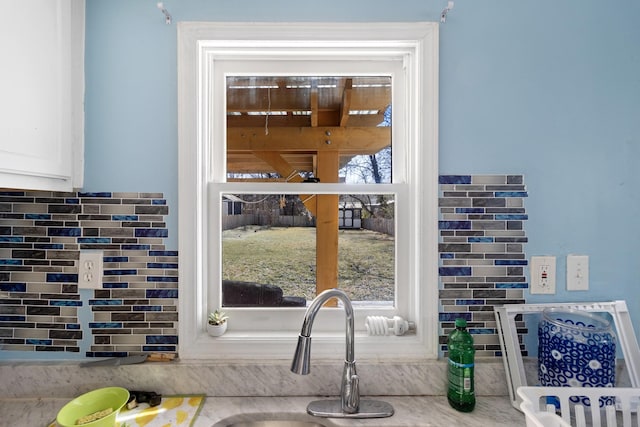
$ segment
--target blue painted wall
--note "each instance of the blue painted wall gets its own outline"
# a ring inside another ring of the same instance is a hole
[[[552,297],[526,296],[530,302],[627,299],[636,327],[640,332],[640,279],[636,270],[640,264],[640,181],[637,164],[640,160],[640,4],[637,0],[603,1],[499,0],[457,0],[440,32],[440,174],[524,174],[528,192],[527,255],[557,255],[558,294]],[[167,25],[154,0],[87,0],[86,45],[86,154],[85,191],[157,191],[165,193],[170,208],[168,249],[177,249],[177,191],[176,22],[182,20],[249,21],[437,21],[447,1],[403,0],[394,2],[374,0],[326,0],[320,5],[291,0],[164,0],[165,6],[174,17],[174,25]],[[589,254],[591,279],[589,292],[565,292],[565,256],[570,253]]]

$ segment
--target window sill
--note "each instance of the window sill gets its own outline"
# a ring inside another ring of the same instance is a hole
[[[181,349],[180,357],[186,359],[251,360],[289,360],[293,357],[299,332],[288,332],[268,331],[247,333],[230,331],[219,337],[209,336],[206,331],[199,332],[195,340],[196,345],[189,349]],[[436,359],[438,355],[428,355],[425,351],[425,338],[417,334],[409,334],[402,336],[371,336],[356,332],[355,341],[355,348],[356,360],[362,361],[369,360],[423,360]],[[346,349],[346,338],[344,333],[340,334],[320,331],[312,334],[312,357],[327,360],[343,360]],[[390,347],[399,349],[397,353],[388,352]]]

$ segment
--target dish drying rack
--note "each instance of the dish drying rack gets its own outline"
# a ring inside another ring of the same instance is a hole
[[[521,399],[520,407],[526,416],[526,427],[605,427],[640,427],[640,419],[638,412],[638,404],[640,397],[640,389],[636,388],[574,387],[543,387],[523,386],[518,388],[517,393]],[[616,403],[599,407],[600,398],[612,401]],[[576,401],[581,403],[574,403],[571,398]]]
[[[494,311],[510,396],[512,404],[516,409],[524,411],[522,407],[523,399],[520,389],[525,393],[532,396],[531,401],[535,401],[534,392],[528,390],[535,389],[537,393],[548,393],[552,387],[529,387],[527,381],[518,338],[515,317],[520,314],[534,314],[539,313],[548,308],[582,310],[580,311],[609,313],[613,320],[618,341],[622,350],[632,389],[628,389],[623,393],[621,388],[605,388],[606,392],[603,396],[617,396],[623,394],[636,393],[640,396],[640,351],[626,303],[622,300],[606,302],[568,303],[522,304],[509,304],[499,307],[495,307]],[[588,395],[584,390],[590,390],[586,388],[558,387],[566,391],[559,392],[562,396],[566,394],[583,396]],[[555,424],[530,424],[534,426],[567,426],[571,424]],[[616,426],[616,424],[607,424],[608,427]],[[638,422],[633,427],[640,427]],[[592,426],[599,427],[600,423]]]

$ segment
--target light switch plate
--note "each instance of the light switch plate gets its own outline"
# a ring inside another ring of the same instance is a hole
[[[585,291],[589,289],[589,257],[586,255],[567,255],[567,291]]]
[[[556,294],[556,260],[555,256],[532,256],[530,262],[530,294]]]

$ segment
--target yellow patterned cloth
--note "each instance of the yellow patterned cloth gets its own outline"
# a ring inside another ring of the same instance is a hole
[[[188,427],[192,426],[194,421],[199,413],[205,398],[205,395],[181,395],[179,396],[164,396],[161,401],[160,405],[152,407],[145,403],[141,404],[136,408],[129,410],[124,409],[119,413],[117,418],[116,427]],[[56,427],[57,423],[53,422],[48,427]]]

